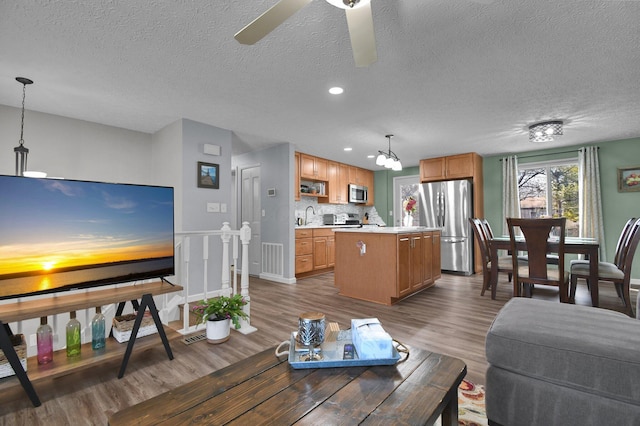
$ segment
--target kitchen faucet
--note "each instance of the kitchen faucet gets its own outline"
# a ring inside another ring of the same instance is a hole
[[[313,215],[315,215],[315,211],[313,207],[314,206],[308,206],[305,210],[305,225],[309,224],[308,223],[307,215],[308,213],[309,208],[311,208]]]

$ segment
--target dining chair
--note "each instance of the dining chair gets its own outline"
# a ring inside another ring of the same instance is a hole
[[[628,230],[624,239],[620,246],[620,253],[617,259],[617,263],[601,262],[598,263],[598,281],[605,281],[612,282],[616,288],[616,292],[623,302],[626,309],[627,315],[633,317],[634,315],[630,299],[629,288],[632,265],[636,249],[640,240],[640,219],[636,219]],[[570,268],[570,300],[574,300],[577,283],[577,279],[580,278],[587,280],[587,286],[595,284],[589,282],[590,273],[588,264],[578,263],[573,263]],[[625,232],[624,227],[621,235]]]
[[[514,296],[521,296],[523,290],[526,297],[531,297],[532,287],[537,284],[544,285],[558,286],[560,302],[567,303],[569,299],[569,274],[564,270],[564,266],[566,218],[525,219],[519,218],[507,218],[507,222],[511,245],[513,276]],[[528,260],[524,265],[518,262],[518,251],[524,252]],[[558,258],[558,264],[549,264],[547,254],[556,254]],[[525,246],[518,245],[520,237],[517,233],[518,229],[524,240]],[[552,231],[557,237],[550,238]]]
[[[625,224],[619,236],[616,246],[614,258],[613,262],[600,262],[606,266],[612,263],[616,266],[620,266],[620,260],[625,241],[632,227],[636,220],[636,218],[629,218]],[[577,259],[575,260],[571,260],[570,264],[570,268],[578,264],[589,265],[589,259]]]
[[[491,257],[489,241],[493,236],[489,227],[488,231],[483,222],[486,220],[475,218],[469,218],[475,236],[478,242],[482,258],[483,278],[483,283],[481,292],[481,296],[484,296],[485,291],[490,289],[491,261]],[[513,270],[511,256],[502,256],[498,258],[498,272],[504,272],[508,273],[508,278],[511,282]]]

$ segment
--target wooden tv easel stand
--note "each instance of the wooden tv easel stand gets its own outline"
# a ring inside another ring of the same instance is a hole
[[[86,369],[97,363],[103,363],[120,357],[124,354],[118,378],[122,378],[134,345],[140,349],[158,345],[154,335],[135,339],[146,309],[148,308],[153,318],[160,337],[170,360],[173,356],[167,335],[177,334],[176,332],[164,327],[160,320],[153,296],[181,291],[183,287],[162,281],[151,282],[151,283],[127,285],[115,288],[95,290],[73,294],[55,294],[50,297],[0,305],[0,347],[4,352],[16,375],[5,379],[0,379],[0,389],[14,384],[16,376],[35,407],[40,406],[41,402],[31,383],[46,379],[50,379],[67,374],[75,370]],[[121,314],[125,301],[130,301],[139,309],[132,331],[131,338],[126,346],[118,343],[113,339],[107,339],[106,347],[99,351],[93,351],[90,343],[83,344],[80,357],[67,359],[65,350],[55,351],[52,363],[38,366],[37,357],[27,358],[27,369],[28,373],[24,371],[10,339],[11,331],[8,325],[13,322],[116,303],[120,304],[118,310]]]

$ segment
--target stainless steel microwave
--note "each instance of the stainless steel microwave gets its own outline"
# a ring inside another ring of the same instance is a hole
[[[361,186],[353,184],[349,184],[348,188],[349,194],[349,202],[356,203],[366,203],[368,199],[368,188],[365,186]]]

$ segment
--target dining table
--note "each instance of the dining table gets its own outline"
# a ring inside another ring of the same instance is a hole
[[[565,254],[580,254],[584,255],[588,258],[590,275],[589,280],[592,306],[599,307],[598,280],[599,244],[596,239],[583,237],[565,237],[565,242],[564,246]],[[493,237],[488,240],[491,260],[490,286],[492,299],[496,299],[496,292],[498,273],[498,254],[499,250],[511,250],[511,242],[509,236],[502,235]],[[516,241],[516,248],[521,249],[527,248],[524,238],[520,237]],[[557,242],[554,238],[550,238],[549,243],[552,250]],[[514,293],[516,295],[517,283],[513,282]]]

